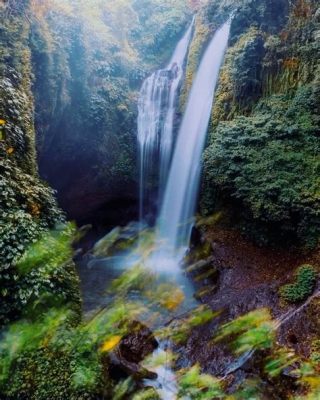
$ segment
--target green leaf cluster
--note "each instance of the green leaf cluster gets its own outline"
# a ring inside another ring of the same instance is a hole
[[[303,265],[296,271],[296,280],[294,283],[283,286],[280,291],[281,297],[285,300],[290,303],[297,303],[302,301],[312,294],[315,286],[317,277],[317,273],[315,269],[310,265]]]

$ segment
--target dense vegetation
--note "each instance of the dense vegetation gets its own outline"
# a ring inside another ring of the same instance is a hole
[[[169,2],[152,2],[140,8],[135,1],[90,2],[39,1],[35,0],[22,2],[11,0],[1,5],[2,22],[1,26],[0,139],[0,206],[0,231],[1,291],[4,301],[1,311],[1,324],[19,314],[29,294],[25,294],[27,282],[21,281],[15,267],[17,260],[29,245],[47,230],[64,221],[64,216],[57,206],[52,189],[39,179],[35,144],[38,143],[38,155],[41,171],[60,192],[61,203],[69,213],[69,217],[86,218],[87,208],[97,208],[108,199],[133,194],[136,186],[129,184],[135,180],[134,145],[133,132],[135,128],[135,94],[143,77],[156,61],[160,63],[167,58],[176,37],[185,23],[187,12],[183,7],[184,1],[178,2],[175,8],[171,9]],[[74,275],[74,286],[78,280],[71,266],[70,272],[61,269],[61,274]],[[151,19],[146,17],[153,8],[158,9]],[[83,191],[91,193],[89,199],[82,197]],[[162,49],[163,60],[159,59],[158,48]],[[68,208],[68,201],[75,206],[75,211]],[[68,193],[68,199],[65,203],[65,189]],[[35,277],[35,288],[40,284]],[[79,202],[74,202],[74,194]]]
[[[29,298],[39,298],[42,293],[57,287],[50,280],[50,275],[28,274],[21,276],[16,269],[16,263],[28,246],[47,230],[64,220],[62,213],[58,208],[54,196],[53,190],[40,180],[38,176],[35,155],[35,134],[33,120],[33,96],[31,90],[31,54],[28,46],[29,24],[24,17],[28,5],[21,6],[12,10],[9,18],[4,18],[1,27],[1,78],[0,89],[1,93],[0,112],[1,116],[0,157],[0,280],[1,303],[0,325],[18,317],[28,302]],[[63,266],[55,273],[57,278],[64,283],[67,292],[71,280],[71,286],[76,285],[77,279],[72,264],[68,270]]]
[[[37,112],[36,121],[40,173],[58,192],[59,201],[72,218],[79,220],[93,220],[93,212],[108,206],[120,220],[123,214],[116,203],[119,198],[128,203],[135,203],[138,191],[135,156],[136,150],[135,136],[137,109],[137,95],[143,79],[151,70],[167,62],[177,39],[188,22],[188,11],[183,0],[176,1],[173,8],[170,1],[157,0],[147,1],[122,0],[106,1],[99,0],[74,2],[73,1],[33,2],[32,12],[36,17],[31,30],[31,47],[33,68],[35,75],[34,89]],[[113,224],[118,223],[114,217]]]
[[[281,295],[287,302],[294,303],[300,302],[304,300],[311,295],[315,286],[316,282],[317,274],[313,267],[309,265],[302,265],[298,270],[296,274],[296,280],[294,283],[285,285],[281,289]]]
[[[316,2],[308,1],[297,1],[291,8],[286,25],[279,23],[285,20],[278,5],[268,2],[268,6],[279,11],[277,20],[265,7],[263,16],[244,6],[239,9],[233,30],[232,45],[228,51],[222,72],[215,105],[209,146],[205,154],[205,165],[203,199],[203,212],[210,212],[216,208],[227,207],[235,213],[243,231],[260,242],[297,242],[315,246],[319,237],[319,159],[318,155],[320,122],[319,117],[320,84],[319,65],[319,42],[318,38],[319,20]],[[250,25],[241,23],[248,15],[252,21]],[[257,10],[263,10],[263,2],[257,1]]]
[[[7,399],[26,399],[43,400],[49,397],[53,399],[157,399],[158,395],[152,388],[140,389],[139,380],[149,375],[148,369],[167,363],[169,357],[174,362],[176,355],[169,353],[157,359],[142,357],[143,365],[130,376],[122,375],[122,380],[112,374],[112,368],[116,368],[125,348],[125,341],[131,334],[136,341],[143,325],[132,325],[132,321],[143,320],[147,314],[149,323],[153,328],[157,338],[181,345],[187,340],[192,329],[208,324],[220,315],[204,305],[174,320],[172,316],[183,300],[183,293],[172,284],[164,284],[150,271],[137,266],[119,277],[109,289],[113,299],[107,308],[100,310],[87,321],[79,324],[77,311],[69,307],[67,301],[57,302],[57,293],[46,293],[45,299],[31,301],[28,313],[24,319],[11,325],[4,331],[0,346],[0,393]],[[283,372],[289,370],[295,386],[294,400],[303,399],[315,400],[319,397],[320,381],[318,374],[319,362],[316,351],[308,362],[276,343],[276,333],[282,322],[272,320],[269,310],[261,309],[242,316],[221,326],[213,339],[215,343],[226,341],[238,358],[250,352],[259,354],[254,364],[259,378],[244,380],[234,391],[232,399],[259,399],[270,394],[282,396],[288,388],[281,382]],[[64,232],[49,234],[30,248],[16,266],[21,274],[39,271],[44,264],[53,271],[57,271],[58,265],[70,257],[70,226]],[[231,399],[224,387],[226,377],[218,378],[201,372],[199,365],[177,371],[177,399],[188,395],[192,399]],[[163,318],[172,321],[159,328],[158,321]],[[132,298],[132,291],[140,291],[140,299]],[[302,276],[309,267],[299,270],[300,281]]]

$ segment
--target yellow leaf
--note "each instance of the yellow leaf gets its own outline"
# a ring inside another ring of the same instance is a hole
[[[5,125],[6,123],[7,122],[3,119],[0,119],[0,125]]]
[[[13,147],[9,147],[11,148],[8,148],[6,152],[8,152],[6,153],[10,155],[15,151]]]
[[[183,292],[179,289],[177,288],[176,290],[172,291],[168,297],[160,300],[160,304],[164,307],[170,311],[173,311],[180,306],[180,305],[184,300],[185,297]]]
[[[111,350],[116,346],[118,345],[118,344],[121,340],[121,336],[113,336],[104,342],[101,348],[101,352],[107,352]]]
[[[320,388],[320,378],[315,376],[312,376],[308,377],[304,377],[303,380],[306,383],[312,388]]]

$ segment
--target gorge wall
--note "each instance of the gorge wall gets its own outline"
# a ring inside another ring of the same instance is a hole
[[[57,191],[59,203],[71,219],[76,219],[79,224],[88,222],[111,226],[125,223],[135,217],[137,212],[136,127],[137,95],[142,81],[152,70],[166,63],[178,39],[189,22],[192,10],[181,0],[173,11],[169,1],[154,0],[143,3],[133,1],[102,3],[92,8],[82,2],[19,2],[12,0],[2,4],[3,22],[1,29],[1,113],[0,117],[1,185],[1,251],[2,269],[8,272],[13,262],[40,233],[63,219],[51,189],[39,179],[35,145],[41,174]],[[181,96],[181,113],[201,55],[213,31],[234,12],[229,48],[222,71],[213,110],[207,150],[204,155],[204,169],[201,199],[201,213],[208,216],[218,211],[223,223],[236,228],[259,243],[296,244],[314,247],[319,236],[319,95],[319,28],[320,11],[315,0],[278,1],[272,0],[247,0],[243,1],[210,1],[203,5],[192,3],[193,8],[199,8],[188,60],[185,83]],[[2,274],[4,295],[8,297],[8,288],[15,276],[13,271]]]
[[[191,12],[197,11],[194,40],[191,45],[180,107],[182,113],[199,60],[212,33],[234,12],[230,42],[213,109],[208,144],[204,157],[204,171],[200,212],[205,216],[223,210],[225,219],[261,244],[279,242],[278,231],[284,242],[314,246],[319,234],[318,171],[314,163],[317,157],[319,122],[319,63],[319,8],[314,0],[263,0],[190,2],[190,8],[181,0],[172,8],[169,1],[154,0],[143,2],[131,1],[98,3],[93,7],[82,2],[31,2],[30,55],[33,75],[32,90],[35,101],[35,123],[40,174],[57,192],[59,203],[71,219],[75,219],[79,224],[90,223],[107,226],[125,223],[137,217],[138,183],[136,137],[137,97],[142,81],[151,71],[166,64],[175,44],[189,21]],[[290,191],[284,183],[290,181]]]
[[[285,1],[254,1],[238,2],[232,26],[230,45],[222,71],[213,112],[208,147],[204,156],[204,172],[202,198],[202,212],[207,215],[215,211],[223,211],[226,220],[230,219],[244,233],[260,244],[273,243],[285,245],[302,244],[308,247],[316,246],[319,235],[319,214],[320,210],[319,195],[319,131],[320,71],[319,58],[320,10],[316,1],[309,0]],[[211,2],[204,14],[204,20],[209,19],[214,24],[227,11],[216,12],[222,6]]]
[[[147,74],[167,62],[176,43],[189,21],[187,9],[183,0],[176,2],[173,10],[169,1],[129,1],[96,2],[92,5],[85,2],[68,2],[63,7],[58,5],[50,11],[43,9],[36,21],[31,30],[32,61],[35,78],[33,89],[35,94],[38,155],[40,173],[57,191],[59,202],[70,218],[82,223],[90,222],[110,226],[128,222],[137,217],[138,203],[138,175],[136,159],[137,100],[140,87]]]
[[[30,22],[28,17],[29,11],[29,2],[10,2],[0,8],[2,22],[0,30],[1,49],[0,110],[0,263],[0,288],[1,302],[0,325],[19,316],[21,311],[30,298],[40,297],[43,289],[49,284],[39,273],[29,276],[20,276],[15,264],[31,243],[35,241],[49,229],[53,229],[56,225],[64,221],[64,215],[57,205],[53,190],[39,178],[35,147],[36,135],[34,125],[34,99],[32,91],[32,75],[31,52],[29,46]],[[57,277],[61,278],[60,283],[54,285],[48,290],[54,291],[62,283],[68,298],[79,301],[75,268],[70,264],[67,269],[64,265],[57,273]]]

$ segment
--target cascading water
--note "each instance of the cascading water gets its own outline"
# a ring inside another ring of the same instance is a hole
[[[215,90],[229,37],[231,21],[227,21],[215,34],[202,60],[190,94],[183,120],[180,128],[169,175],[162,207],[158,224],[158,237],[156,241],[156,248],[148,261],[149,266],[159,272],[170,272],[170,281],[175,281],[182,287],[187,298],[191,299],[190,284],[183,273],[179,273],[179,263],[183,255],[178,249],[184,251],[188,244],[194,215],[199,184],[200,175],[201,157],[203,150],[213,102]],[[177,399],[178,387],[175,376],[169,364],[156,370],[158,377],[155,381],[148,381],[147,384],[155,387],[162,400],[173,400]],[[159,352],[165,352],[161,342]]]
[[[221,65],[223,61],[229,37],[231,21],[228,21],[216,32],[203,57],[193,84],[177,140],[158,224],[158,241],[160,248],[160,256],[164,251],[164,258],[173,257],[177,250],[188,246],[196,205],[200,176],[201,158],[204,146],[213,103],[215,89],[217,84]]]
[[[147,264],[151,269],[159,271],[158,282],[176,282],[184,292],[185,300],[175,312],[190,310],[193,302],[193,289],[187,278],[178,267],[182,258],[175,257],[175,252],[179,247],[187,245],[194,212],[199,183],[201,156],[204,145],[215,89],[229,34],[230,23],[226,23],[214,36],[201,62],[189,99],[176,144],[173,159],[170,163],[173,144],[173,123],[178,92],[183,75],[183,69],[192,33],[192,24],[179,44],[167,69],[156,72],[144,82],[140,96],[139,105],[138,138],[141,160],[140,216],[145,216],[144,197],[147,193],[145,186],[152,165],[158,169],[158,178],[163,182],[168,180],[157,229],[158,237],[154,243],[146,242],[127,250],[121,250],[116,254],[105,259],[95,259],[90,262],[90,268],[100,268],[103,264],[108,275],[108,279],[112,280],[120,275],[122,271],[137,265]],[[164,367],[155,362],[155,370],[158,379],[145,381],[146,386],[154,386],[162,400],[173,400],[177,398],[178,386],[175,374],[169,360]],[[170,343],[159,340],[159,347],[154,354],[155,359],[167,357]],[[129,229],[124,238],[136,240],[138,234],[136,229]],[[113,231],[110,238],[112,244],[119,233]],[[105,237],[103,242],[97,244],[97,248],[107,246]],[[171,243],[171,248],[165,247],[162,242]],[[133,299],[140,296],[134,290]],[[154,163],[155,153],[160,162]],[[171,164],[169,176],[167,178],[169,164]]]
[[[140,222],[144,220],[147,212],[146,207],[146,199],[150,198],[150,194],[148,186],[154,177],[159,181],[158,206],[162,200],[172,154],[173,138],[173,127],[175,112],[175,106],[184,71],[184,66],[188,50],[192,35],[193,25],[193,21],[183,37],[178,44],[172,57],[167,67],[155,72],[144,81],[140,93],[138,105],[138,142],[140,157]]]

